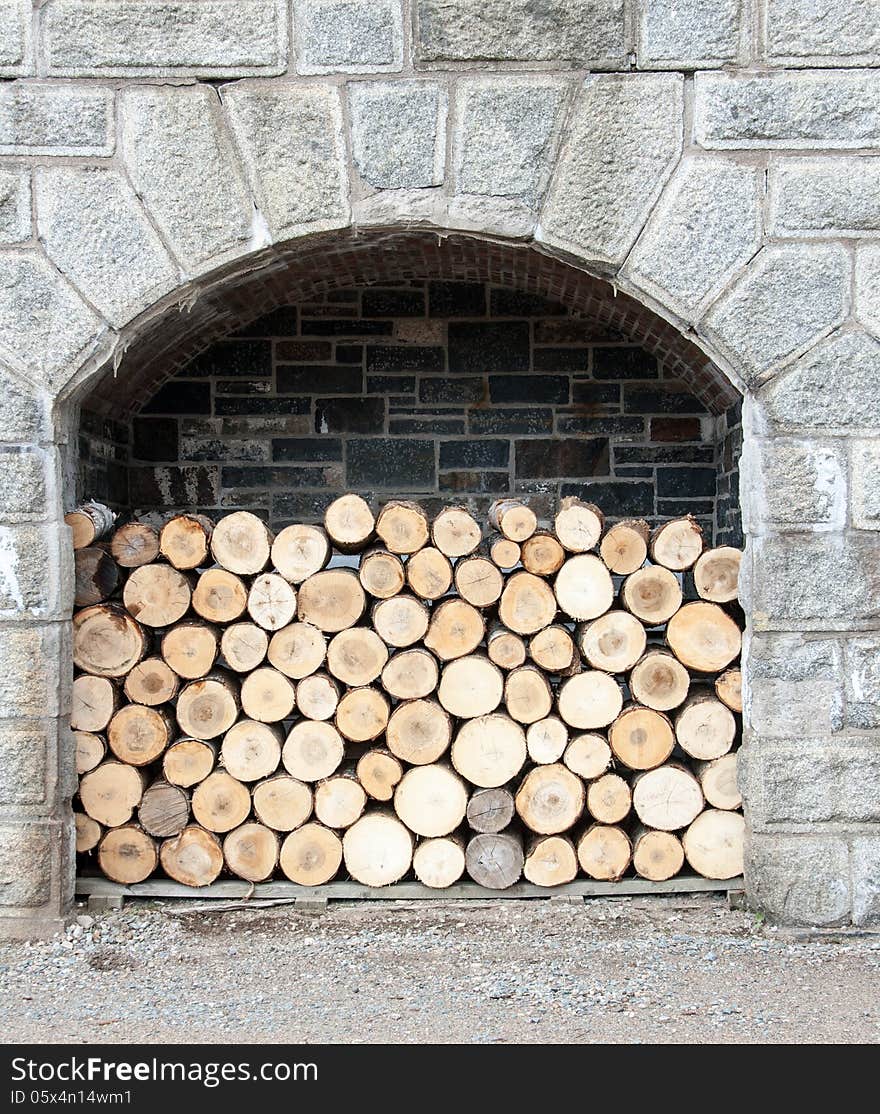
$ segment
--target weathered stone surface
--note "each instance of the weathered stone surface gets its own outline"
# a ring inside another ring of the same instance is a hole
[[[681,76],[669,74],[638,75],[595,76],[587,79],[578,98],[541,217],[538,239],[570,247],[598,260],[616,264],[623,259],[638,234],[679,157],[682,143],[683,82]]]
[[[47,903],[51,897],[52,889],[53,835],[57,840],[57,834],[50,826],[10,821],[0,824],[0,907],[11,908],[33,908]]]
[[[39,805],[46,799],[47,783],[47,754],[50,746],[54,747],[55,741],[43,721],[7,721],[0,724],[0,807],[14,805]]]
[[[456,89],[454,115],[454,141],[455,182],[457,193],[514,198],[531,208],[537,204],[545,191],[557,144],[562,114],[570,88],[568,83],[534,76],[517,78],[479,78],[461,82]]]
[[[880,530],[880,440],[861,440],[852,442],[851,450],[852,464],[852,514],[853,524],[857,529]]]
[[[851,854],[853,921],[859,925],[876,924],[880,919],[880,837],[861,836],[853,839]]]
[[[855,275],[855,314],[859,321],[876,336],[880,338],[880,243],[860,244],[856,252]]]
[[[259,208],[275,240],[306,230],[314,231],[338,226],[346,222],[348,214],[341,109],[337,89],[315,85],[287,85],[276,88],[257,89],[234,85],[224,92],[224,101],[246,161]]]
[[[15,244],[29,239],[31,235],[31,201],[30,176],[24,168],[12,169],[5,168],[0,171],[0,244]]]
[[[823,335],[842,322],[847,313],[851,266],[846,251],[835,245],[796,245],[765,247],[756,257],[740,280],[712,306],[700,327],[700,332],[726,349],[747,381],[753,383],[763,375],[807,349]]]
[[[149,0],[134,5],[130,0],[55,0],[47,5],[43,31],[49,74],[83,76],[143,75],[168,76],[183,74],[207,77],[228,77],[282,73],[286,62],[286,7],[275,0]]]
[[[843,428],[850,432],[860,429],[876,432],[878,425],[878,404],[880,400],[880,344],[866,333],[838,333],[827,339],[763,390],[760,397],[764,421],[768,427],[819,429]]]
[[[832,639],[817,639],[795,634],[776,635],[756,633],[751,638],[748,655],[748,704],[747,715],[751,728],[763,737],[789,738],[802,734],[815,736],[841,730],[844,721],[842,653],[840,645]]]
[[[66,531],[57,526],[39,527],[1,525],[0,530],[0,619],[45,619],[61,618],[68,613],[73,594],[73,560]],[[0,452],[0,471],[8,454]],[[38,477],[35,488],[41,488],[42,477]],[[24,460],[29,460],[32,454],[25,454]]]
[[[49,84],[15,84],[0,87],[0,154],[53,155],[84,155],[107,156],[113,153],[113,95],[106,89]]]
[[[770,526],[779,529],[802,529],[806,527],[821,530],[842,529],[845,524],[847,507],[846,456],[840,443],[780,438],[755,443],[754,467],[750,467],[744,488],[746,505],[744,509],[750,531],[763,532]]]
[[[770,179],[770,214],[769,231],[776,236],[794,235],[807,236],[866,235],[880,230],[880,159],[861,156],[834,156],[836,157],[784,159],[771,164]]]
[[[799,534],[755,538],[753,545],[753,582],[751,586],[754,627],[759,630],[772,625],[778,628],[788,622],[813,625],[813,629],[846,629],[847,623],[875,620],[880,616],[880,534],[816,535]]]
[[[531,0],[418,0],[418,55],[422,61],[498,60],[503,61],[566,61],[593,68],[616,68],[624,63],[626,52],[624,32],[624,5],[622,0],[547,0],[537,5]]]
[[[880,727],[880,636],[873,634],[847,637],[844,645],[846,692],[846,716],[848,727],[873,730]]]
[[[69,711],[70,637],[67,623],[55,623],[36,627],[6,626],[0,627],[0,718],[27,718],[62,715]]]
[[[31,0],[0,0],[0,76],[23,76],[34,72],[31,29],[33,9]]]
[[[851,905],[849,859],[846,841],[842,837],[812,835],[790,836],[751,833],[747,841],[745,877],[750,906],[764,910],[771,918],[789,923],[822,926],[845,923],[849,918]]]
[[[687,4],[678,0],[642,0],[639,22],[639,65],[644,68],[703,68],[722,65],[737,58],[739,51],[743,0],[688,0]]]
[[[209,87],[142,87],[125,90],[122,96],[122,149],[134,185],[182,263],[195,271],[206,269],[225,256],[245,250],[253,236],[253,206],[223,125],[216,93]]]
[[[26,375],[35,383],[54,391],[67,377],[64,372],[86,348],[92,345],[102,331],[102,322],[63,281],[43,258],[34,254],[0,253],[0,358]]]
[[[762,745],[759,764],[762,800],[759,820],[762,826],[789,825],[810,827],[815,824],[847,825],[880,822],[880,749],[863,738],[854,736],[835,740],[831,743],[819,740],[792,740],[784,744]]]
[[[44,452],[35,446],[3,445],[0,449],[0,521],[12,523],[44,519],[47,514],[47,498],[48,464]]]
[[[299,74],[392,72],[401,70],[403,63],[403,38],[401,0],[297,0],[294,17],[294,32],[296,44],[296,67]]]
[[[348,87],[352,137],[352,152],[355,168],[365,182],[378,189],[424,188],[442,184],[444,176],[447,99],[445,89],[434,83],[403,81],[399,82],[352,82]]]
[[[683,162],[662,195],[626,264],[623,273],[662,302],[675,305],[691,314],[725,282],[730,273],[747,262],[757,249],[761,235],[760,196],[762,171],[723,160],[692,158]]]
[[[128,182],[114,170],[61,167],[37,169],[35,180],[39,234],[48,256],[113,325],[121,325],[179,284],[181,274],[148,221]]]
[[[4,369],[0,367],[0,442],[23,442],[31,440],[41,440],[48,436],[49,424],[49,403],[43,392],[30,388],[10,374]]]
[[[775,61],[790,65],[838,64],[849,65],[875,64],[880,50],[880,25],[874,0],[767,0],[767,55]]]
[[[880,83],[872,71],[836,73],[818,70],[814,73],[775,73],[735,75],[709,72],[696,74],[695,137],[698,144],[711,148],[806,148],[823,147],[829,150],[880,146]]]

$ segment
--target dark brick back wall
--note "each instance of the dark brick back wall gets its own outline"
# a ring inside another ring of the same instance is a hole
[[[498,494],[527,493],[538,514],[548,515],[560,497],[571,493],[594,499],[611,518],[635,514],[657,519],[692,512],[712,535],[717,513],[728,533],[736,516],[734,425],[712,415],[680,382],[666,376],[655,358],[607,326],[572,316],[562,305],[504,287],[445,281],[335,292],[318,301],[276,311],[205,351],[161,387],[126,428],[84,413],[81,440],[81,492],[142,511],[170,507],[219,512],[244,508],[264,515],[276,529],[290,521],[316,519],[337,492],[350,488],[380,500],[407,493],[431,503],[462,501],[481,513]]]

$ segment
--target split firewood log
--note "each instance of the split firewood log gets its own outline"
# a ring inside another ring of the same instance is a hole
[[[325,568],[332,556],[332,548],[326,531],[319,526],[294,524],[283,528],[275,538],[271,548],[271,562],[276,571],[287,581],[296,585]]]
[[[452,721],[450,715],[434,700],[419,699],[400,703],[391,714],[386,729],[386,742],[389,749],[397,758],[412,765],[422,765],[434,762],[448,750],[452,736]]]
[[[430,764],[413,767],[406,772],[394,792],[394,811],[409,830],[422,837],[436,837],[449,835],[461,824],[465,817],[468,801],[468,793],[464,781],[445,764]]]
[[[622,673],[630,670],[644,653],[646,645],[646,633],[643,624],[627,611],[611,610],[588,624],[577,628],[577,642],[583,656],[592,668],[612,673]]]
[[[684,852],[680,839],[671,832],[653,830],[638,826],[633,833],[633,865],[638,875],[652,881],[664,881],[677,875],[684,864]]]
[[[254,814],[262,824],[276,831],[289,832],[299,827],[310,818],[313,808],[313,794],[311,788],[303,782],[284,774],[278,774],[259,782],[253,787],[252,796]]]
[[[190,738],[182,738],[171,744],[165,752],[162,759],[163,775],[169,783],[185,788],[190,788],[202,781],[212,772],[216,763],[217,751],[215,745],[206,741]]]
[[[707,550],[697,559],[693,572],[695,588],[699,596],[706,601],[717,603],[726,603],[738,599],[738,581],[742,556],[742,551],[729,546],[723,546]]]
[[[176,696],[179,689],[180,678],[173,668],[160,657],[150,657],[141,661],[129,672],[124,682],[124,694],[130,702],[154,706],[158,706],[171,702]]]
[[[148,653],[148,641],[143,627],[122,609],[112,604],[99,604],[80,611],[73,617],[73,658],[75,666],[87,673],[104,677],[123,677]]]
[[[192,514],[173,515],[161,529],[159,547],[161,555],[174,567],[181,570],[190,570],[206,565],[210,543],[214,527],[213,523],[207,516]]]
[[[116,562],[103,546],[90,546],[76,550],[74,556],[75,581],[74,586],[74,603],[76,607],[86,607],[104,602],[114,594],[120,582],[120,569]]]
[[[375,519],[369,506],[363,498],[354,494],[346,494],[333,501],[326,510],[324,520],[324,528],[335,546],[341,553],[358,553],[366,547],[374,535]]]
[[[597,880],[606,881],[616,881],[622,877],[631,862],[631,846],[629,838],[620,827],[601,824],[592,824],[577,841],[577,854],[580,865],[586,874]]]
[[[674,654],[688,668],[700,672],[718,672],[728,667],[740,653],[742,633],[734,620],[717,604],[700,601],[686,604],[668,621],[666,633],[667,643]]]
[[[594,619],[608,611],[614,598],[614,588],[610,574],[602,561],[593,554],[578,554],[567,559],[554,580],[554,591],[561,611],[575,620],[580,621]]]
[[[388,599],[402,591],[406,582],[406,575],[403,563],[397,555],[377,547],[365,553],[361,559],[358,574],[362,586],[369,595],[377,599]]]
[[[135,884],[143,881],[153,873],[158,865],[158,848],[152,837],[136,824],[125,824],[106,833],[100,843],[97,854],[99,866],[103,874],[112,881],[125,885]]]
[[[537,519],[530,507],[516,499],[505,498],[497,500],[491,504],[488,514],[488,518],[492,528],[498,531],[506,538],[520,544],[533,535],[537,527]]]
[[[578,862],[575,848],[570,839],[564,835],[537,836],[531,840],[526,850],[523,874],[527,881],[539,886],[550,887],[566,884],[574,880],[578,871]]]
[[[79,797],[85,812],[104,827],[113,828],[128,823],[142,798],[145,784],[142,772],[134,766],[115,761],[107,761],[81,777],[79,785]]]
[[[314,783],[332,775],[339,767],[344,757],[345,747],[342,737],[334,725],[319,721],[301,720],[292,727],[282,748],[282,762],[285,769],[291,776],[305,783]]]
[[[103,732],[121,705],[121,699],[118,687],[110,678],[83,674],[75,679],[72,686],[72,700],[70,724],[73,730],[96,732]]]
[[[190,606],[192,595],[191,585],[187,575],[169,565],[152,564],[138,567],[131,573],[123,589],[123,602],[130,615],[140,623],[149,627],[167,627],[177,622],[185,615]]]
[[[187,621],[178,623],[167,630],[163,636],[160,644],[162,657],[169,668],[180,677],[191,680],[206,676],[214,666],[219,652],[220,644],[219,632],[216,627],[199,621]]]
[[[531,831],[544,835],[556,834],[569,830],[583,814],[585,803],[584,782],[563,765],[555,763],[535,767],[527,773],[516,794],[515,803],[517,813],[522,821]]]
[[[476,789],[469,798],[466,813],[467,824],[474,831],[480,833],[497,833],[508,827],[514,817],[515,807],[513,794],[504,787]]]
[[[567,749],[569,734],[566,726],[557,716],[547,716],[529,725],[526,733],[528,754],[530,759],[537,764],[543,765],[559,761]]]
[[[211,553],[216,563],[229,572],[238,575],[254,575],[264,571],[270,560],[273,536],[264,522],[254,514],[246,511],[238,511],[223,517],[214,528],[210,543]]]
[[[384,504],[376,519],[376,533],[386,548],[393,553],[406,555],[415,553],[427,544],[430,536],[430,526],[427,514],[418,504],[409,501],[395,500]]]
[[[432,613],[428,630],[424,638],[424,645],[442,661],[446,662],[473,653],[484,639],[486,626],[485,619],[481,611],[463,599],[450,598],[437,606]]]
[[[162,868],[169,877],[182,884],[193,887],[209,886],[220,875],[224,862],[221,844],[217,837],[198,825],[189,825],[178,836],[164,840],[159,851],[159,857]]]
[[[65,524],[71,529],[73,549],[78,550],[92,545],[110,532],[116,519],[115,513],[107,506],[101,503],[90,501],[79,505],[72,511],[64,515]]]
[[[324,884],[332,880],[338,872],[342,862],[343,854],[342,841],[336,833],[318,823],[309,822],[293,831],[285,838],[280,851],[279,862],[282,871],[289,880],[300,885],[312,887]]]
[[[520,879],[524,863],[524,852],[521,836],[512,832],[501,832],[497,833],[480,833],[469,840],[466,850],[466,871],[475,883],[489,889],[498,890],[508,889]]]
[[[608,738],[614,756],[630,770],[650,770],[662,765],[672,753],[676,741],[672,723],[666,715],[655,710],[637,705],[630,705],[622,711],[609,728]]]
[[[654,530],[650,542],[650,558],[657,564],[674,571],[683,571],[692,567],[704,549],[703,533],[699,525],[693,517],[689,515],[662,524]]]
[[[482,533],[480,525],[465,507],[450,506],[441,510],[434,520],[431,529],[431,536],[435,547],[449,558],[463,558],[474,552],[480,544]]]
[[[574,496],[563,499],[554,521],[554,528],[556,535],[567,551],[574,553],[585,553],[594,548],[597,544],[604,528],[604,515],[598,507],[591,503],[582,501]]]
[[[247,605],[247,589],[243,581],[233,573],[221,568],[213,568],[201,573],[192,594],[192,606],[196,613],[205,620],[218,624],[225,624],[233,622],[241,617]]]
[[[157,529],[143,522],[133,521],[124,524],[116,529],[111,539],[110,550],[115,561],[122,568],[134,568],[151,563],[159,556],[159,533]]]
[[[221,757],[224,768],[231,776],[244,783],[255,782],[267,777],[277,769],[281,757],[282,735],[278,728],[270,724],[249,719],[241,719],[230,728],[224,736],[221,748]]]
[[[526,761],[527,753],[525,733],[521,725],[506,715],[496,713],[484,715],[468,720],[462,724],[452,744],[451,753],[452,764],[458,773],[470,783],[481,788],[497,788],[506,784],[518,775]]]
[[[633,668],[629,679],[630,691],[635,701],[656,711],[667,712],[681,705],[687,697],[690,684],[690,674],[674,655],[662,650],[652,649],[641,658]]]
[[[411,867],[414,848],[413,835],[396,816],[386,810],[376,810],[367,813],[346,830],[343,837],[343,857],[346,868],[354,880],[370,886],[377,887],[388,885],[401,879]]]
[[[269,633],[252,622],[235,622],[224,629],[220,642],[220,653],[226,666],[238,673],[247,673],[258,667],[265,659],[269,644]]]
[[[464,844],[460,837],[450,835],[442,837],[431,838],[420,841],[413,854],[413,869],[416,876],[421,883],[433,889],[446,889],[460,879],[465,869],[465,853]]]
[[[741,813],[709,809],[697,816],[689,826],[682,837],[684,853],[690,866],[703,877],[725,880],[739,876],[743,871],[745,822]]]
[[[453,581],[453,570],[449,558],[438,549],[432,546],[426,546],[409,556],[405,568],[407,583],[416,596],[429,601],[437,600],[447,593]]]
[[[230,832],[223,841],[223,853],[225,862],[230,872],[236,876],[253,883],[263,882],[270,877],[278,863],[280,846],[277,834],[271,829],[259,823],[248,822]]]
[[[647,558],[648,543],[650,538],[650,528],[644,520],[624,520],[613,525],[602,540],[599,551],[603,561],[612,573],[619,575],[630,575],[642,567]]]

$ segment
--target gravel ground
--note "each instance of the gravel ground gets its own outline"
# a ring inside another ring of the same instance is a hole
[[[745,912],[731,911],[716,894],[673,897],[593,899],[573,905],[561,901],[373,902],[332,904],[324,914],[297,912],[289,906],[218,910],[213,903],[131,903],[125,910],[89,918],[84,909],[65,935],[49,942],[0,946],[0,1028],[7,1042],[384,1042],[558,1043],[563,1042],[877,1042],[880,1037],[880,935],[778,931]]]

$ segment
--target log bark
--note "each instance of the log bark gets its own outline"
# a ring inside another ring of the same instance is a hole
[[[106,742],[100,735],[88,731],[74,730],[73,735],[75,750],[75,766],[77,774],[81,776],[96,768],[105,758],[107,749]]]
[[[345,568],[335,568],[316,573],[301,583],[298,593],[298,619],[328,633],[336,633],[353,626],[359,621],[366,607],[366,595],[355,572]]]
[[[167,521],[160,531],[159,551],[171,565],[180,570],[190,570],[206,565],[214,526],[210,519],[202,515],[181,514],[174,516]]]
[[[457,836],[446,836],[419,841],[413,856],[413,869],[416,876],[423,885],[433,889],[446,889],[460,879],[465,869],[465,853],[463,841]]]
[[[204,678],[188,683],[178,697],[176,708],[177,723],[185,736],[209,741],[226,733],[237,718],[240,705],[239,685],[233,678],[218,670]]]
[[[381,679],[382,686],[389,695],[398,700],[413,700],[427,697],[436,690],[439,680],[439,668],[435,657],[427,650],[417,648],[398,652],[388,662],[382,672]]]
[[[215,665],[220,646],[219,631],[213,626],[197,620],[179,623],[167,630],[161,641],[161,654],[165,662],[178,676],[188,680],[193,680],[206,676]]]
[[[245,719],[236,722],[224,736],[221,748],[221,757],[224,768],[231,776],[244,783],[255,782],[266,778],[277,769],[281,757],[282,735],[279,729],[266,723]]]
[[[566,553],[564,547],[555,535],[548,531],[536,531],[532,536],[522,543],[521,550],[521,559],[524,569],[532,574],[544,577],[552,576],[560,570],[566,559]]]
[[[75,832],[75,848],[77,853],[87,853],[92,851],[98,846],[104,833],[102,826],[96,821],[84,813],[74,812]]]
[[[153,873],[158,865],[158,849],[156,843],[142,828],[134,824],[127,824],[109,831],[105,834],[99,846],[97,855],[99,867],[106,877],[115,882],[126,885],[136,884],[143,881]]]
[[[76,607],[84,607],[102,603],[114,594],[120,582],[120,571],[116,562],[104,547],[98,546],[90,546],[76,550],[74,555],[75,577],[74,602]]]
[[[449,558],[463,558],[474,552],[481,543],[482,531],[479,524],[465,507],[457,506],[449,506],[440,511],[432,524],[431,535],[434,546]]]
[[[105,827],[114,828],[129,822],[135,809],[140,803],[144,789],[144,779],[140,770],[133,766],[114,761],[107,761],[80,778],[79,791],[80,800],[86,813]]]
[[[525,764],[527,753],[525,733],[521,725],[505,715],[497,713],[477,717],[462,724],[453,742],[451,750],[451,761],[456,771],[470,783],[481,788],[499,788],[517,776]]]
[[[366,501],[358,495],[346,494],[333,501],[326,510],[324,520],[324,528],[338,550],[343,553],[357,553],[364,549],[374,536],[375,520],[372,512]]]
[[[545,628],[530,639],[528,649],[529,655],[538,667],[551,674],[567,674],[578,661],[578,652],[573,638],[567,628],[558,623]]]
[[[116,519],[115,513],[107,506],[101,503],[90,501],[81,504],[64,516],[65,524],[71,529],[73,549],[78,550],[91,546],[110,532]]]
[[[325,661],[327,646],[325,635],[310,623],[298,622],[293,623],[272,635],[268,645],[267,657],[270,664],[286,676],[294,680],[300,680],[318,671]]]
[[[599,551],[602,559],[611,572],[618,575],[629,575],[641,568],[647,559],[648,544],[650,537],[650,528],[644,520],[624,520],[613,525],[602,540]]]
[[[530,507],[516,499],[505,498],[497,500],[490,505],[488,516],[491,526],[509,540],[520,544],[533,535],[537,527],[537,519]]]
[[[662,524],[653,531],[649,548],[651,558],[655,563],[673,571],[683,571],[692,567],[702,552],[704,545],[702,529],[693,517],[689,515]]]
[[[707,601],[717,603],[727,603],[738,599],[738,581],[742,555],[741,551],[732,547],[724,546],[705,551],[698,559],[693,569],[694,583],[698,596]]]
[[[621,601],[626,609],[648,626],[657,626],[667,622],[680,609],[682,602],[682,589],[675,575],[667,569],[653,566],[646,566],[627,577],[621,588]]]
[[[297,708],[302,716],[310,720],[321,721],[332,719],[337,710],[341,693],[339,685],[327,673],[318,672],[302,679],[297,686],[296,694]]]
[[[606,773],[590,783],[587,789],[587,811],[599,823],[614,825],[624,820],[629,814],[632,803],[632,795],[629,784],[617,774]]]
[[[303,782],[284,774],[279,774],[262,781],[253,787],[252,796],[254,814],[262,824],[274,830],[284,832],[292,831],[306,822],[312,814],[313,806],[313,794],[311,788]]]
[[[522,570],[510,576],[506,583],[500,599],[498,612],[500,621],[510,630],[518,634],[533,635],[553,622],[557,611],[557,598],[550,586],[542,579]]]
[[[582,501],[574,496],[563,499],[554,521],[554,530],[561,543],[571,553],[585,553],[594,548],[598,542],[604,527],[604,515],[598,507],[591,503]]]
[[[477,608],[490,608],[499,601],[504,585],[504,580],[500,571],[494,563],[483,556],[473,555],[458,561],[455,568],[454,579],[456,590],[463,600]]]
[[[666,632],[666,641],[675,656],[687,667],[698,672],[718,672],[725,669],[738,657],[741,647],[742,633],[733,619],[717,604],[701,601],[686,604],[669,620]]]
[[[258,667],[265,659],[269,643],[269,635],[265,630],[253,623],[247,622],[238,622],[224,629],[220,643],[220,654],[226,666],[237,673],[247,673]]]
[[[676,831],[687,827],[703,809],[703,794],[697,781],[689,771],[676,764],[667,764],[636,776],[633,785],[633,807],[639,819],[644,826],[666,831]]]
[[[612,610],[577,631],[577,642],[582,654],[591,667],[611,673],[621,673],[629,671],[646,651],[646,633],[643,624],[627,611]]]
[[[240,695],[241,707],[245,715],[264,724],[278,723],[290,717],[296,705],[294,684],[286,675],[269,666],[263,666],[247,675],[241,683]]]
[[[656,711],[666,712],[680,706],[687,697],[690,684],[690,675],[683,665],[671,654],[665,651],[652,649],[637,662],[630,675],[629,682],[631,693],[634,700]]]
[[[143,829],[151,836],[165,838],[178,835],[186,826],[189,821],[190,810],[188,796],[181,788],[160,779],[152,783],[144,792],[138,811],[138,820]]]
[[[501,669],[508,670],[519,667],[526,661],[526,644],[520,636],[497,624],[490,632],[487,639],[487,653],[491,661]]]
[[[682,838],[684,853],[690,866],[703,877],[724,880],[740,876],[743,871],[745,822],[743,816],[735,812],[710,809],[700,814],[690,825]]]
[[[366,751],[357,762],[356,773],[359,780],[368,796],[377,801],[386,802],[393,798],[395,788],[403,776],[403,766],[396,756],[388,749],[376,747]]]
[[[175,838],[165,840],[158,851],[161,867],[169,877],[182,884],[196,888],[209,885],[217,879],[223,867],[223,855],[220,843],[216,836],[197,825],[190,825]]]
[[[73,619],[73,659],[76,667],[90,674],[107,677],[123,677],[147,654],[148,646],[147,638],[142,626],[119,607],[108,604],[100,604],[77,613]]]
[[[378,679],[389,658],[388,648],[381,638],[369,627],[353,627],[336,634],[330,641],[327,651],[327,667],[330,673],[344,684],[353,687],[367,685]]]
[[[276,632],[293,621],[297,610],[297,594],[289,582],[277,573],[269,572],[258,575],[254,580],[249,591],[247,607],[251,619],[260,627],[267,631]]]
[[[574,880],[578,871],[578,861],[574,845],[569,838],[561,835],[550,835],[534,838],[527,848],[523,870],[526,880],[536,885],[550,887],[566,884]]]
[[[214,561],[228,572],[238,575],[254,575],[263,571],[269,563],[273,536],[263,521],[255,515],[246,511],[237,511],[222,518],[213,531],[210,546]]]
[[[112,555],[118,565],[123,568],[134,568],[151,563],[159,556],[159,532],[154,527],[142,522],[133,521],[120,526],[113,534],[110,545]]]
[[[374,629],[389,646],[400,648],[408,647],[420,641],[425,635],[428,629],[430,620],[430,612],[423,602],[410,595],[399,595],[379,602],[373,608],[371,618]]]
[[[554,763],[535,767],[527,773],[516,794],[515,803],[517,813],[525,825],[533,832],[543,835],[557,834],[569,830],[583,814],[585,802],[584,782],[562,764]]]
[[[403,563],[398,556],[382,549],[373,549],[365,554],[361,560],[358,575],[362,586],[369,595],[377,599],[388,599],[402,591],[407,581]]]
[[[434,700],[420,699],[399,704],[391,714],[386,731],[386,742],[392,754],[403,761],[413,765],[423,765],[436,761],[449,749],[452,735],[452,720],[448,713]]]
[[[501,701],[503,693],[503,673],[484,655],[467,655],[448,663],[443,669],[437,692],[438,701],[450,714],[464,718],[473,718],[489,714],[497,708]]]
[[[504,697],[506,710],[512,718],[525,725],[532,724],[548,716],[553,706],[553,693],[545,674],[540,670],[531,666],[523,666],[508,673],[504,682]]]
[[[84,674],[75,679],[72,686],[71,728],[75,730],[103,733],[120,706],[121,700],[118,687],[111,679]]]
[[[435,608],[431,616],[429,627],[424,639],[424,645],[436,655],[442,662],[448,662],[474,652],[481,643],[485,635],[486,624],[483,614],[474,606],[462,599],[453,598],[445,601]]]
[[[153,564],[136,568],[129,577],[123,589],[123,603],[130,615],[140,623],[149,627],[167,627],[179,621],[190,607],[192,592],[187,575],[167,565]]]
[[[578,621],[594,619],[608,611],[614,598],[614,588],[610,574],[601,560],[592,554],[580,554],[569,558],[559,571],[554,582],[554,591],[560,610],[573,619]]]
[[[527,730],[527,747],[529,758],[534,762],[540,765],[558,762],[562,757],[568,743],[568,730],[565,724],[556,716],[549,716],[532,723]]]
[[[629,838],[620,827],[595,824],[587,829],[577,843],[578,862],[585,873],[596,880],[607,881],[618,881],[626,871],[631,861],[631,846]]]
[[[191,807],[194,818],[203,828],[216,833],[227,833],[240,825],[246,820],[251,808],[251,798],[247,787],[225,771],[217,770],[196,786],[191,799]]]
[[[497,833],[508,827],[514,817],[515,807],[513,794],[504,787],[476,789],[469,799],[466,812],[467,823],[472,830],[478,833]]]
[[[615,679],[607,673],[591,670],[565,680],[558,690],[557,701],[559,715],[568,725],[579,730],[592,730],[608,726],[619,715],[623,705],[623,697],[619,686]]]
[[[277,834],[271,829],[259,823],[247,822],[228,834],[223,842],[223,856],[227,867],[232,874],[252,883],[262,882],[271,877],[278,863],[280,846]]]
[[[331,829],[340,830],[348,828],[363,814],[367,801],[367,794],[353,773],[345,772],[336,774],[318,784],[315,789],[314,798],[314,808],[316,819]]]
[[[202,781],[212,772],[216,763],[216,747],[211,743],[199,739],[183,738],[173,743],[164,753],[162,765],[164,777],[169,783],[185,788],[190,788]]]
[[[650,770],[662,765],[672,753],[676,740],[672,724],[666,715],[661,712],[637,705],[630,705],[621,712],[609,729],[609,742],[614,756],[629,769],[641,771]]]
[[[586,781],[591,781],[602,776],[612,764],[612,751],[603,735],[595,733],[584,733],[575,736],[565,749],[562,760],[566,767]]]
[[[218,624],[225,624],[233,622],[241,617],[247,605],[247,589],[243,581],[235,574],[220,568],[212,568],[201,574],[193,591],[192,605],[197,614],[207,621]]]
[[[675,732],[678,743],[687,754],[696,759],[706,761],[719,758],[730,751],[736,735],[736,721],[730,709],[719,700],[708,690],[700,690],[692,694],[676,716],[675,723]]]
[[[728,811],[739,809],[742,804],[742,797],[738,787],[738,759],[736,753],[730,753],[709,762],[697,762],[693,767],[708,805],[716,809]]]
[[[453,832],[464,820],[468,803],[468,793],[464,781],[446,765],[430,764],[414,767],[406,772],[395,790],[394,799],[394,809],[401,821],[413,832],[422,837],[434,837],[445,836]]]
[[[489,545],[489,551],[492,561],[502,570],[507,571],[512,570],[521,560],[521,548],[519,544],[501,535],[490,540]]]
[[[143,660],[131,670],[125,679],[124,686],[125,695],[130,702],[153,706],[158,706],[171,702],[176,696],[179,689],[179,677],[172,667],[159,657],[151,657]]]
[[[305,886],[318,886],[331,881],[338,873],[343,857],[342,842],[336,833],[317,823],[311,822],[291,832],[282,843],[279,859],[281,870],[290,881]]]
[[[433,601],[445,595],[452,584],[453,572],[449,558],[438,549],[432,546],[426,546],[407,559],[405,570],[407,583],[414,594],[423,599]]]
[[[119,760],[133,766],[145,766],[159,758],[173,738],[174,728],[172,719],[164,710],[141,705],[129,704],[121,707],[114,715],[107,728],[107,736],[110,749]]]
[[[415,502],[395,500],[385,504],[379,512],[376,522],[376,533],[389,551],[398,554],[413,554],[427,544],[430,534],[429,520],[424,510]]]
[[[294,524],[283,528],[275,538],[271,548],[271,561],[274,568],[286,581],[296,585],[325,568],[332,556],[332,547],[326,531],[319,526]]]
[[[335,719],[336,727],[343,736],[352,742],[371,742],[377,738],[386,730],[390,714],[390,705],[386,696],[379,690],[371,686],[348,690],[342,697],[337,708]]]
[[[346,830],[343,839],[343,853],[346,869],[355,880],[369,886],[381,887],[400,880],[411,867],[414,848],[413,835],[397,818],[387,811],[372,811],[363,816]]]
[[[633,865],[638,875],[652,881],[665,881],[679,873],[684,863],[684,853],[680,839],[672,833],[637,827],[633,835]]]
[[[482,833],[475,836],[468,842],[466,850],[466,869],[468,874],[477,884],[489,889],[504,890],[515,884],[521,876],[524,863],[524,854],[522,840],[518,835],[511,832]]]
[[[742,692],[742,675],[740,669],[736,668],[727,670],[717,677],[714,684],[716,694],[723,703],[734,712],[741,713],[743,709]]]
[[[285,769],[291,776],[305,783],[314,783],[332,775],[339,767],[343,759],[345,750],[343,739],[336,727],[330,723],[302,720],[294,725],[288,735],[282,750],[282,762]]]

